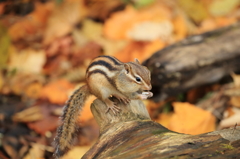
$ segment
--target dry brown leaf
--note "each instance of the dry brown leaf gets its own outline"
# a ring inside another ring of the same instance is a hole
[[[232,106],[240,108],[240,96],[232,96],[230,99],[230,103]]]
[[[12,120],[16,122],[32,122],[37,121],[43,119],[43,116],[41,110],[38,106],[33,106],[35,107],[31,107],[24,110],[15,114],[12,116]]]
[[[4,84],[4,78],[2,74],[2,72],[0,72],[0,92]]]
[[[231,73],[231,77],[232,76],[235,87],[240,87],[240,75],[234,74],[236,73]]]
[[[41,92],[41,98],[46,98],[52,103],[59,104],[63,104],[67,101],[69,92],[71,92],[74,87],[73,84],[72,84],[66,80],[62,79],[59,79],[59,80],[52,82],[43,87],[42,91]]]
[[[52,112],[52,111],[56,109],[56,107],[60,107],[58,106],[48,104],[50,103],[45,103],[39,102],[38,104],[37,102],[35,106],[40,108],[41,114],[43,116],[42,120],[38,120],[34,122],[28,122],[27,124],[29,128],[33,130],[42,135],[46,135],[46,132],[55,130],[57,127],[59,123],[59,117],[53,115]]]
[[[44,149],[42,149],[42,145],[41,145],[38,143],[33,143],[31,148],[28,153],[23,159],[34,159],[32,158],[37,159],[44,159]]]
[[[82,47],[90,41],[94,41],[98,43],[103,48],[104,54],[108,55],[112,55],[117,52],[121,50],[125,45],[126,47],[127,42],[122,40],[114,41],[110,40],[106,38],[102,35],[103,25],[104,24],[96,22],[87,19],[82,22],[82,26],[80,30],[75,29],[74,33],[73,31],[73,36],[74,40],[78,45]]]
[[[41,73],[44,63],[45,65],[46,59],[45,51],[41,50],[26,49],[19,52],[13,47],[11,47],[10,56],[9,60],[8,69],[9,71],[13,70],[17,70],[18,72],[31,73]]]
[[[173,102],[174,109],[174,113],[171,119],[170,123],[168,127],[169,129],[177,132],[189,134],[199,134],[208,132],[216,130],[215,129],[215,117],[209,112],[201,109],[191,104],[187,103],[185,103],[175,102],[174,104]]]
[[[28,85],[27,85],[24,91],[25,95],[30,98],[37,99],[40,97],[40,94],[43,87],[42,83],[38,82],[34,82],[32,83]]]
[[[75,1],[65,1],[62,3],[57,7],[49,18],[47,25],[47,26],[44,37],[44,44],[48,45],[49,44],[54,40],[61,37],[66,35],[71,32],[75,25],[83,19],[86,15],[87,11],[83,3],[85,3],[83,1],[79,1],[73,0]]]
[[[13,41],[17,41],[18,40],[36,36],[36,34],[39,34],[45,25],[46,22],[49,14],[50,14],[53,8],[54,4],[53,2],[48,2],[46,3],[35,3],[35,8],[33,12],[26,16],[21,20],[10,27],[8,31]]]
[[[225,118],[220,122],[219,127],[220,129],[225,128],[231,127],[235,125],[237,123],[239,126],[240,124],[240,109],[238,108],[233,107],[231,108],[230,108],[233,113],[233,115],[229,116],[229,110],[226,110],[224,113]]]
[[[8,92],[9,93],[13,93],[17,95],[21,95],[32,98],[36,98],[35,99],[39,97],[42,86],[45,81],[45,79],[43,76],[34,74],[26,73],[18,73],[5,79],[5,91],[7,88]]]

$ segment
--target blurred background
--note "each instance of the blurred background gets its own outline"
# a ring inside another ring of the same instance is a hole
[[[124,62],[132,61],[137,58],[142,62],[146,60],[156,52],[170,45],[180,41],[192,35],[200,34],[237,23],[240,18],[240,0],[234,0],[111,0],[0,0],[0,158],[5,159],[11,158],[18,159],[51,159],[53,151],[52,141],[55,136],[63,106],[71,94],[84,83],[85,73],[86,68],[92,59],[100,55],[112,55]],[[232,89],[239,91],[240,81],[240,75],[232,73],[230,79],[225,83],[215,83],[194,88],[163,100],[148,100],[144,101],[152,119],[173,131],[190,134],[198,134],[235,126],[240,123],[240,94],[228,97],[220,106],[221,112],[215,110],[212,103],[205,109],[200,106],[199,101],[213,101],[217,102],[224,97],[218,94],[226,84],[232,84]],[[99,129],[92,115],[89,106],[95,97],[91,97],[87,102],[79,119],[80,123],[79,138],[70,152],[63,157],[64,159],[79,158],[84,154],[97,139],[99,133]],[[217,112],[222,115],[216,116]]]

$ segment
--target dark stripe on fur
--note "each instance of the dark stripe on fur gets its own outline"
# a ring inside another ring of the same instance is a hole
[[[111,56],[101,55],[103,56],[99,56],[99,57],[103,57],[107,58],[112,61],[115,65],[122,65],[122,62],[121,62],[115,58]]]
[[[90,72],[88,72],[88,77],[92,75],[93,74],[97,74],[98,73],[104,75],[107,80],[114,86],[115,86],[114,81],[113,83],[113,79],[109,78],[105,72],[101,70],[97,69],[95,70],[94,70]]]
[[[98,65],[103,66],[110,70],[111,71],[113,71],[118,70],[110,64],[105,61],[101,60],[93,62],[89,65],[89,66],[87,70],[87,73],[89,69],[94,66]]]

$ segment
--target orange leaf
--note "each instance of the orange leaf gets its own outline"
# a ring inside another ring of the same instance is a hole
[[[216,130],[215,129],[215,117],[209,112],[201,109],[191,104],[187,103],[185,103],[175,102],[174,104],[173,102],[174,109],[174,113],[171,119],[170,123],[168,127],[169,129],[177,132],[189,134],[199,134],[208,132]]]
[[[121,61],[126,62],[128,62],[133,60],[136,58],[138,58],[139,61],[143,61],[144,60],[150,56],[155,52],[161,49],[166,45],[163,41],[159,40],[154,40],[156,41],[148,42],[134,42],[134,41],[129,43],[123,50],[113,55]]]
[[[41,93],[41,97],[43,98],[47,98],[51,103],[60,104],[64,104],[68,99],[68,92],[74,88],[73,84],[72,84],[66,80],[62,79],[59,80],[54,82],[52,82],[48,84],[42,89]]]
[[[232,105],[236,107],[240,108],[240,96],[232,96],[230,100],[231,105]]]
[[[139,10],[136,9],[131,6],[127,6],[125,10],[118,12],[115,13],[105,22],[103,30],[105,36],[111,39],[117,40],[122,39],[128,39],[127,34],[129,30],[133,28],[135,24],[146,21],[151,20],[149,21],[159,22],[164,21],[169,19],[170,17],[171,12],[170,11],[167,7],[160,3],[155,3],[157,4],[152,5],[149,7]]]
[[[157,122],[164,126],[164,127],[168,127],[169,124],[171,120],[173,114],[171,113],[161,113],[158,117],[158,118]]]
[[[187,26],[185,21],[183,15],[179,15],[177,16],[173,19],[173,23],[175,31],[175,36],[177,37],[175,37],[177,41],[183,39],[185,36],[186,38],[187,32]]]
[[[49,14],[53,8],[53,3],[49,3],[49,2],[44,4],[40,3],[37,3],[36,2],[34,11],[25,17],[20,21],[16,23],[9,28],[9,34],[13,41],[28,37],[31,35],[39,34],[43,28],[47,20]]]
[[[79,117],[81,123],[93,118],[93,115],[92,115],[90,107],[92,103],[96,98],[95,96],[91,96],[86,102],[83,108]]]

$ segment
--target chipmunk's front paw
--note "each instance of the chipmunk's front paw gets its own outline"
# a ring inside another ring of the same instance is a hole
[[[139,94],[140,99],[144,100],[145,99],[149,98],[153,96],[153,93],[151,92],[142,92],[142,94]]]

